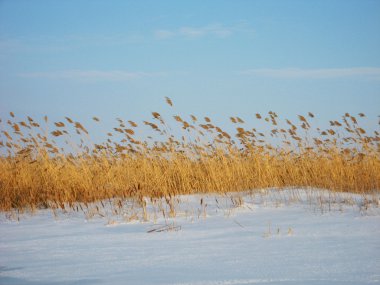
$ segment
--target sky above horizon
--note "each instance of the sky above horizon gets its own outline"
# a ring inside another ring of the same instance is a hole
[[[345,112],[367,114],[370,128],[377,129],[380,103],[380,1],[359,0],[355,1],[222,1],[49,1],[21,1],[0,0],[0,117],[5,118],[11,110],[19,117],[31,116],[39,118],[46,114],[57,121],[69,115],[84,123],[95,115],[107,121],[120,117],[125,119],[142,120],[151,118],[150,111],[166,112],[165,95],[174,101],[174,113],[208,116],[218,119],[239,115],[247,121],[252,121],[256,112],[264,113],[271,110],[287,118],[312,111],[321,120],[339,119]]]

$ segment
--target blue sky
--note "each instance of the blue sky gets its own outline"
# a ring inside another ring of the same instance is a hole
[[[85,123],[95,114],[107,122],[118,117],[137,120],[151,119],[150,111],[168,112],[163,98],[167,96],[173,99],[176,108],[171,113],[205,115],[215,118],[223,124],[229,116],[238,115],[251,122],[256,112],[276,111],[282,117],[291,117],[313,111],[320,121],[337,119],[346,112],[354,114],[364,111],[368,116],[367,127],[377,128],[380,103],[380,1],[351,0],[333,1],[160,1],[47,1],[1,0],[0,5],[0,117],[7,117],[10,110],[20,117],[30,115],[40,119],[45,114],[57,121],[69,115]]]

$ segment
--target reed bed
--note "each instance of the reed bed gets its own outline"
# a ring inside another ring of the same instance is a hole
[[[1,121],[0,148],[0,210],[4,211],[56,207],[65,208],[64,204],[87,203],[114,198],[123,199],[132,198],[143,203],[145,198],[164,198],[169,201],[178,194],[212,193],[224,193],[269,188],[309,187],[330,190],[335,192],[378,193],[380,188],[380,142],[379,131],[369,134],[358,123],[365,115],[361,113],[356,117],[347,113],[338,120],[331,121],[328,129],[312,128],[313,114],[299,115],[297,121],[281,120],[274,111],[267,114],[253,114],[251,119],[267,131],[249,127],[241,117],[229,117],[235,131],[228,133],[207,117],[200,119],[192,115],[186,116],[174,115],[166,118],[157,112],[152,112],[150,121],[136,122],[117,119],[118,125],[107,134],[108,138],[103,142],[92,144],[88,130],[80,123],[68,117],[58,122],[52,122],[46,117],[42,123],[30,117],[21,121],[11,112],[9,117]],[[151,129],[151,133],[142,139],[134,133],[142,127]],[[167,104],[172,108],[173,102],[166,97]],[[95,116],[93,121],[100,122]]]

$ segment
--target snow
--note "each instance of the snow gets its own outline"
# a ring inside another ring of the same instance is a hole
[[[0,220],[0,284],[164,284],[195,285],[282,284],[380,284],[380,210],[378,204],[371,204],[364,209],[363,198],[353,195],[343,203],[343,198],[332,203],[317,204],[321,199],[291,201],[292,194],[289,190],[274,195],[244,195],[242,204],[234,206],[229,196],[180,196],[181,203],[176,205],[176,218],[158,216],[153,220],[154,205],[148,205],[149,222],[127,219],[121,215],[115,216],[108,214],[103,217],[95,216],[89,219],[81,213],[74,212],[53,214],[51,210],[40,210],[32,215],[22,215],[20,221],[10,219],[3,213]]]

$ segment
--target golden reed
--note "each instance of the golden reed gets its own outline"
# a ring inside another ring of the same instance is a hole
[[[65,121],[49,124],[47,116],[43,127],[31,117],[19,122],[11,111],[9,120],[1,122],[0,156],[0,211],[16,209],[33,209],[52,205],[61,206],[78,202],[87,203],[115,197],[121,198],[170,197],[180,194],[241,191],[271,187],[309,187],[327,189],[339,192],[372,193],[380,190],[380,157],[379,132],[369,134],[359,126],[358,118],[366,116],[360,112],[357,118],[347,113],[338,121],[330,121],[330,128],[323,130],[310,127],[314,115],[299,116],[296,124],[288,120],[280,121],[277,113],[271,112],[264,116],[257,114],[253,115],[268,131],[263,132],[247,127],[245,122],[239,117],[230,118],[236,132],[229,133],[213,123],[208,116],[199,121],[193,114],[186,120],[178,114],[174,116],[175,125],[180,128],[174,131],[160,113],[152,112],[152,120],[143,122],[154,134],[140,140],[135,133],[140,126],[135,122],[118,119],[118,126],[108,133],[108,138],[104,143],[92,144],[86,127],[66,116]],[[172,101],[166,97],[167,104],[173,106]],[[93,121],[99,122],[98,118],[94,116]],[[55,126],[48,132],[48,126]]]

